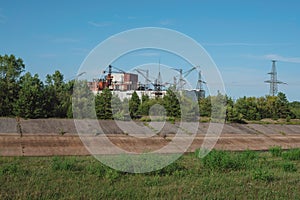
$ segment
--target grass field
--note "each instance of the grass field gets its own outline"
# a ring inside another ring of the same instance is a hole
[[[249,151],[239,152],[213,151],[203,159],[197,158],[198,152],[186,154],[174,163],[161,170],[145,174],[130,174],[116,171],[103,165],[91,156],[73,157],[0,157],[0,199],[116,199],[296,199],[300,197],[300,149],[282,151],[280,147],[275,147],[266,152],[259,152]]]

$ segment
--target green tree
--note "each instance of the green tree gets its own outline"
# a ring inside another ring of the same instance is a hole
[[[199,104],[199,109],[200,117],[210,117],[211,115],[211,96],[209,96],[205,98],[199,98],[198,102]]]
[[[58,71],[54,71],[56,72],[52,75],[47,75],[46,77],[46,81],[45,92],[47,97],[46,101],[47,105],[47,111],[48,117],[67,117],[71,102],[71,94],[72,86],[71,88],[69,84],[64,83],[63,78],[64,80],[63,75]]]
[[[8,56],[8,55],[1,56],[0,54],[0,89],[1,87],[0,96],[0,116],[11,116],[13,115],[14,105],[16,101],[18,98],[18,93],[20,88],[19,85],[19,80],[21,73],[25,70],[25,66],[22,59],[18,58],[17,58],[13,55]]]
[[[300,119],[300,102],[296,101],[292,102],[289,104],[290,109],[292,113],[293,118],[295,118]]]
[[[72,113],[74,118],[77,119],[94,119],[96,114],[95,113],[95,97],[93,93],[89,90],[88,85],[86,80],[77,80],[79,81],[74,81],[72,84],[73,89],[72,102]],[[71,116],[70,109],[69,107],[68,111],[68,115]]]
[[[215,96],[211,96],[211,118],[214,122],[215,119],[216,121],[223,120],[221,121],[225,120],[226,114],[226,102],[227,104],[226,96],[222,94],[218,91],[218,94]]]
[[[266,118],[278,119],[279,118],[278,114],[277,97],[275,96],[267,96],[266,99],[266,109],[267,113],[266,114]]]
[[[166,110],[167,116],[170,117],[180,118],[181,114],[180,107],[179,99],[178,101],[179,95],[175,92],[174,88],[172,88],[170,87],[166,92],[166,94],[163,98],[163,103],[164,107]]]
[[[259,112],[258,111],[257,98],[253,97],[244,97],[237,100],[235,105],[234,108],[235,108],[237,112],[241,114],[243,119],[250,120],[260,120],[261,118],[261,116]]]
[[[281,92],[279,92],[277,96],[276,106],[278,107],[278,117],[281,118],[287,118],[288,116],[291,117],[292,113],[289,107],[289,103],[285,94]]]
[[[139,112],[141,115],[148,116],[149,114],[150,105],[150,101],[149,101],[150,99],[148,95],[142,94],[142,98],[140,99],[142,99],[141,103],[139,107]]]
[[[112,102],[112,95],[111,91],[107,88],[105,88],[100,95],[98,94],[95,99],[95,106],[96,114],[98,119],[112,119],[113,115],[112,110],[111,100]]]
[[[182,91],[179,102],[180,102],[180,106],[181,120],[186,121],[197,121],[199,117],[198,103],[197,98],[193,98],[195,97],[194,94],[187,91]]]
[[[264,97],[261,97],[257,98],[257,112],[258,112],[260,116],[260,120],[261,119],[267,118],[269,114],[268,113],[269,111],[267,109],[267,99]]]
[[[37,74],[36,73],[33,77],[29,72],[20,78],[20,86],[19,97],[15,104],[14,111],[15,115],[20,117],[29,118],[36,118],[45,117],[45,104],[43,88],[44,87]]]
[[[131,118],[137,118],[139,114],[140,99],[136,92],[137,91],[134,91],[130,100],[129,101],[129,110]]]
[[[118,96],[119,95],[113,94],[112,97],[111,101],[111,105],[113,117],[115,119],[124,119],[124,113],[122,111],[122,102]]]

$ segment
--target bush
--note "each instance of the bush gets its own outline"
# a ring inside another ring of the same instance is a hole
[[[195,156],[199,158],[201,158],[201,156],[206,155],[202,160],[204,167],[208,168],[212,170],[214,169],[223,171],[230,170],[239,170],[244,169],[253,168],[253,165],[259,157],[257,152],[249,150],[243,151],[244,152],[235,153],[227,151],[223,151],[213,150],[207,154],[206,150],[202,150],[198,149],[195,152]]]
[[[281,147],[279,146],[275,146],[270,148],[269,147],[269,151],[273,157],[277,157],[281,156],[283,151]]]
[[[296,172],[297,170],[297,169],[294,163],[288,162],[289,163],[284,163],[283,166],[283,170],[286,172]]]
[[[204,167],[208,168],[212,170],[214,169],[223,171],[224,170],[237,170],[241,168],[243,166],[238,158],[230,153],[231,152],[213,150],[211,152],[202,159]]]
[[[284,159],[291,160],[300,160],[300,149],[298,148],[296,149],[292,149],[283,153],[282,156]]]

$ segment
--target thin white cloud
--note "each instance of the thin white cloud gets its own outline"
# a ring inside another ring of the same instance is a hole
[[[174,21],[170,19],[162,19],[164,20],[160,20],[159,23],[159,24],[163,26],[172,25],[174,24]]]
[[[150,52],[146,52],[144,53],[140,53],[139,56],[150,57],[155,57],[160,55],[158,53]]]
[[[110,26],[113,24],[110,22],[99,22],[89,21],[88,24],[95,27],[105,27]]]
[[[49,53],[42,53],[44,54],[39,54],[38,57],[45,58],[52,58],[57,57],[57,54]]]
[[[295,63],[300,63],[300,57],[287,57],[275,54],[270,54],[262,55],[262,56],[247,54],[249,55],[245,55],[245,57],[253,59],[268,60],[274,60],[282,62]]]
[[[132,20],[136,19],[136,17],[132,16],[128,16],[127,19]]]
[[[275,54],[266,54],[268,55],[264,55],[263,58],[269,60],[275,60],[283,62],[296,63],[300,63],[300,57],[286,57]]]
[[[78,39],[70,38],[56,38],[52,40],[52,42],[59,43],[75,43],[80,41]]]
[[[202,43],[202,45],[207,46],[284,46],[293,45],[290,43],[255,43],[239,42],[225,42],[223,43]]]
[[[1,11],[3,10],[0,8],[0,24],[4,24],[6,21],[7,17],[3,14],[2,13]]]
[[[82,48],[73,48],[72,51],[73,54],[76,55],[87,55],[91,50],[90,49]]]

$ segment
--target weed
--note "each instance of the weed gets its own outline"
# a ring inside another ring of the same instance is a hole
[[[275,178],[273,173],[269,172],[270,171],[260,169],[256,169],[254,172],[253,170],[252,177],[254,180],[259,180],[263,181],[270,182],[274,181]]]
[[[286,133],[282,131],[279,132],[279,133],[284,136],[286,136]]]
[[[290,162],[286,162],[288,163],[284,163],[283,166],[283,170],[286,172],[296,172],[297,170],[297,168],[294,163]]]
[[[202,159],[204,167],[214,170],[214,169],[223,171],[226,170],[237,170],[241,168],[242,166],[238,159],[232,155],[231,156],[230,152],[222,151],[212,150],[209,154]]]
[[[58,128],[59,134],[63,136],[65,133],[66,135],[66,130],[65,132],[63,128]]]
[[[180,166],[177,162],[173,162],[173,163],[153,173],[158,175],[161,176],[170,176],[174,173],[176,172],[177,174],[181,171],[187,170],[182,166]]]
[[[16,163],[9,163],[7,164],[6,164],[2,166],[1,165],[0,171],[0,175],[9,174],[14,174],[18,172],[18,167]]]
[[[270,147],[269,150],[269,151],[273,157],[277,157],[281,156],[283,151],[281,146],[272,146],[274,147]]]
[[[169,122],[172,124],[175,124],[176,119],[174,118],[176,117],[168,117],[167,120]]]
[[[287,151],[282,154],[282,156],[284,159],[291,160],[300,160],[300,148],[296,148],[298,149],[292,149]]]
[[[107,168],[105,172],[105,178],[109,180],[110,181],[114,181],[120,177],[121,175],[121,173],[114,169],[108,168]]]
[[[102,178],[106,175],[105,174],[106,171],[104,166],[100,164],[96,163],[96,165],[91,164],[87,166],[87,171],[91,174],[95,175],[100,178]]]
[[[55,171],[60,170],[73,171],[77,171],[79,169],[76,165],[75,162],[77,161],[73,158],[66,158],[60,157],[54,156],[56,157],[53,157],[52,161],[52,165],[51,165],[53,170]]]

